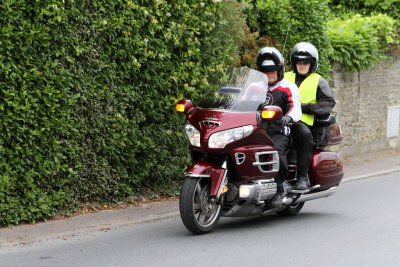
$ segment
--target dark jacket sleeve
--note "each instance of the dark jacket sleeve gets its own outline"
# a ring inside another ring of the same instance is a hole
[[[323,116],[329,114],[333,109],[336,103],[333,96],[332,92],[326,80],[325,80],[321,77],[319,81],[319,84],[317,88],[317,94],[316,98],[318,103],[301,104],[302,112],[308,114],[319,116]]]

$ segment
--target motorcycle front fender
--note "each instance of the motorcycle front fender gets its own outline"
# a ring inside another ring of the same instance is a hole
[[[215,197],[219,197],[222,192],[222,187],[227,184],[226,178],[226,174],[227,170],[223,166],[219,166],[215,164],[204,161],[194,163],[194,164],[187,168],[185,175],[187,177],[197,177],[202,178],[211,179],[211,191],[210,196]]]

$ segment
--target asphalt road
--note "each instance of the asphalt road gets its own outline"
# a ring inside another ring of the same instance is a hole
[[[341,266],[398,266],[400,259],[400,213],[399,204],[400,172],[389,175],[346,183],[340,186],[335,195],[328,198],[307,202],[298,216],[289,218],[283,218],[276,215],[248,218],[222,218],[216,229],[208,235],[193,236],[184,227],[179,217],[148,223],[127,226],[96,235],[80,236],[66,240],[53,240],[22,247],[1,248],[0,253],[0,266],[136,266],[244,266]]]

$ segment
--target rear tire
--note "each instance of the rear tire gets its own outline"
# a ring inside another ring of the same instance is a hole
[[[209,202],[211,187],[211,180],[207,179],[195,178],[190,177],[185,179],[181,189],[179,205],[181,218],[183,223],[188,230],[194,234],[204,234],[210,232],[215,227],[219,220],[221,213],[221,205]]]
[[[277,212],[278,215],[286,217],[289,216],[294,216],[298,214],[303,207],[305,202],[301,202],[303,203],[300,203],[286,207],[284,210]]]

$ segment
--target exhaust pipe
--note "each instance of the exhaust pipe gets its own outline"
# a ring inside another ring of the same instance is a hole
[[[300,203],[307,201],[321,198],[326,197],[328,197],[334,194],[336,190],[336,187],[332,187],[328,189],[323,191],[313,193],[302,195],[294,202],[292,203],[293,200],[290,198],[284,198],[283,200],[283,204],[288,205],[292,205]]]

